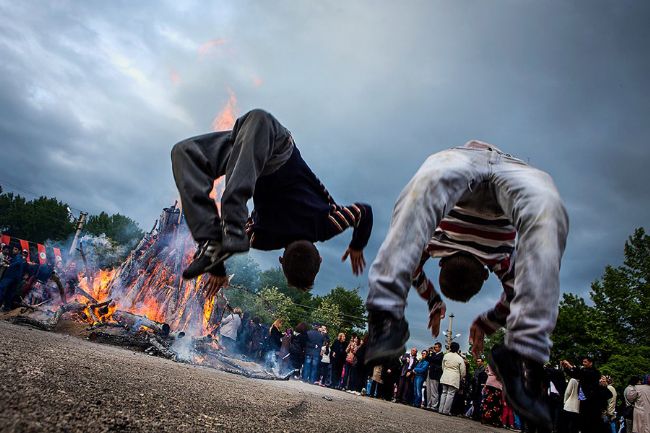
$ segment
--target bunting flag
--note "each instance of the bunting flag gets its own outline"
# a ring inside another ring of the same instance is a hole
[[[53,254],[55,258],[55,263],[62,262],[62,257],[61,252],[59,248],[54,247],[52,250],[53,250]]]
[[[19,241],[22,249],[27,251],[28,252],[26,260],[29,262],[31,260],[29,252],[29,245],[28,241],[20,239]]]
[[[41,244],[37,244],[38,256],[38,260],[40,265],[43,265],[47,263],[46,247],[45,246]]]
[[[6,245],[9,245],[11,240],[11,237],[7,235],[3,234],[1,236],[1,242]]]

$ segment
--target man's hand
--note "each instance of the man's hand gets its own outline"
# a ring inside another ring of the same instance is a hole
[[[429,313],[429,318],[428,327],[431,331],[431,333],[434,338],[438,336],[440,331],[440,326],[441,320],[445,318],[446,312],[446,304],[441,300],[433,304],[432,308]]]
[[[343,255],[341,260],[345,261],[349,255],[350,258],[353,274],[358,276],[362,273],[364,269],[366,264],[365,259],[363,254],[363,250],[357,250],[350,248],[348,248]]]
[[[219,289],[228,287],[229,281],[229,276],[218,276],[211,274],[205,274],[208,275],[207,279],[204,284],[204,292],[206,300],[209,300],[216,296],[219,290]]]
[[[469,342],[472,347],[472,353],[475,359],[479,357],[482,353],[484,349],[484,344],[485,334],[483,330],[478,323],[478,319],[473,322],[470,328]]]

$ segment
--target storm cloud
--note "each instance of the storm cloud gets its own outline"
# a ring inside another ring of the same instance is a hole
[[[257,107],[270,111],[290,129],[304,157],[340,204],[361,201],[373,204],[376,223],[365,257],[371,262],[386,233],[395,199],[427,155],[475,139],[490,142],[552,174],[567,206],[572,224],[561,274],[562,290],[584,295],[606,265],[621,263],[624,239],[650,220],[649,164],[650,108],[650,3],[642,1],[411,1],[297,2],[111,1],[15,2],[0,0],[0,163],[0,186],[20,193],[54,196],[88,212],[119,212],[135,218],[143,228],[149,228],[161,210],[177,199],[168,154],[175,141],[209,131],[214,118],[234,93],[239,114]],[[340,258],[351,236],[347,233],[319,246],[325,260],[314,292],[322,295],[338,284],[367,291],[367,274],[355,279]],[[468,304],[449,303],[464,344],[470,322],[499,297],[499,283],[492,277],[479,297]],[[425,304],[412,292],[407,313],[414,345],[428,345]],[[265,268],[277,264],[276,254],[255,252],[254,256]],[[426,269],[435,276],[434,263]]]

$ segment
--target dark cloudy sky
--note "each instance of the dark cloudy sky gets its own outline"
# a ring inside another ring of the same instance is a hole
[[[172,145],[183,138],[209,131],[213,120],[234,92],[239,114],[258,106],[271,111],[291,130],[304,157],[339,202],[366,201],[374,206],[376,226],[365,256],[372,261],[387,230],[393,203],[403,187],[428,154],[475,139],[486,140],[552,174],[565,201],[572,223],[561,275],[562,290],[585,294],[607,264],[620,264],[624,241],[635,229],[650,222],[650,159],[647,141],[650,136],[650,1],[546,1],[518,0],[482,1],[212,1],[0,1],[0,184],[6,189],[55,196],[82,210],[118,212],[131,216],[145,229],[177,196],[171,174],[169,154]],[[320,246],[325,261],[314,292],[322,295],[338,283],[367,292],[367,274],[357,279],[338,261],[351,235],[347,234]],[[464,344],[472,317],[492,305],[500,293],[495,277],[469,305],[448,303]],[[412,292],[407,313],[415,345],[428,345],[425,304]],[[277,254],[254,254],[264,268],[275,264]]]

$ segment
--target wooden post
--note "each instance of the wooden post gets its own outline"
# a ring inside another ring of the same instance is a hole
[[[79,236],[84,225],[88,214],[84,212],[81,212],[79,217],[77,221],[77,225],[75,235],[69,251],[69,258],[71,258],[75,252]]]

